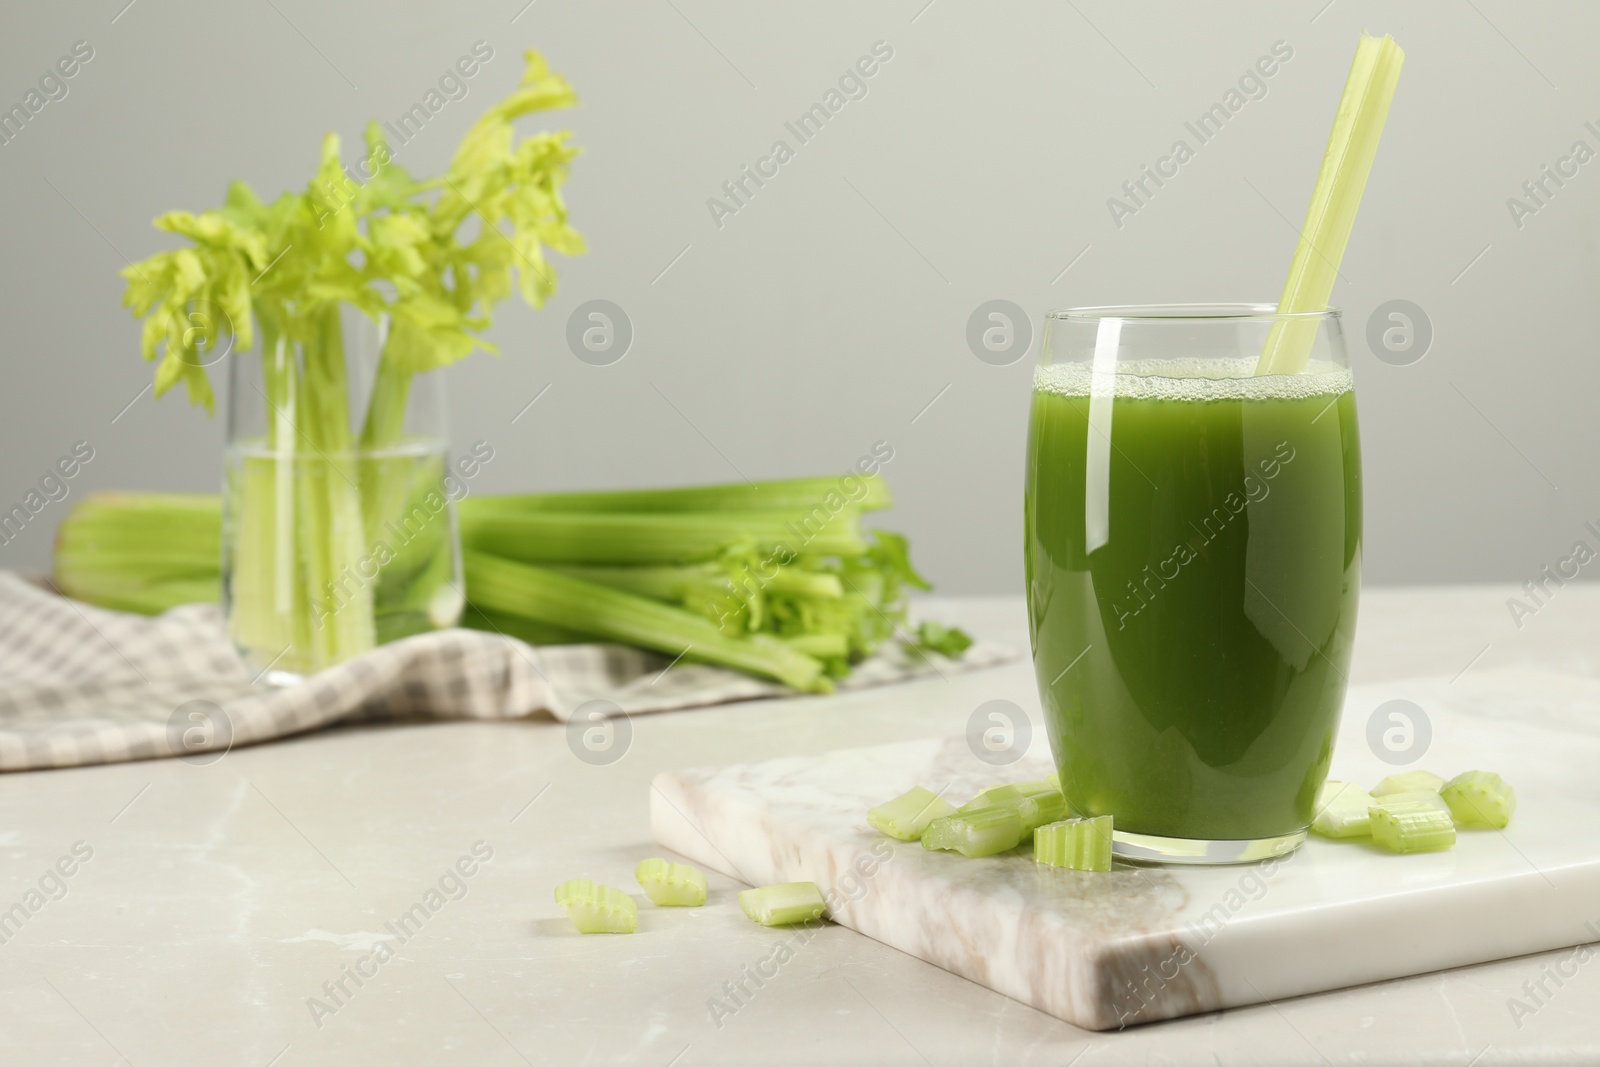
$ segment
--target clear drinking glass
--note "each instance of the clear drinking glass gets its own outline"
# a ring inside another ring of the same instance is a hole
[[[388,322],[334,304],[316,318],[306,337],[288,337],[269,319],[257,317],[255,346],[231,357],[224,484],[223,599],[229,633],[247,659],[272,683],[287,683],[357,655],[389,640],[456,624],[463,608],[460,553],[448,465],[443,389],[438,370],[415,375],[384,359]]]
[[[1048,315],[1032,401],[1025,493],[1027,591],[1034,661],[1052,748],[1070,809],[1079,816],[1113,815],[1115,852],[1125,859],[1181,863],[1231,863],[1286,853],[1303,841],[1329,764],[1347,673],[1358,602],[1362,515],[1359,447],[1354,391],[1338,311],[1280,317],[1271,305],[1176,305],[1066,310]],[[1294,373],[1254,373],[1268,342],[1309,355]]]

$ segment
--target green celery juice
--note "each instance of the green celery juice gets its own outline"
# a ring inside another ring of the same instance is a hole
[[[1361,551],[1361,488],[1356,408],[1348,369],[1314,362],[1306,374],[1255,376],[1235,361],[1150,361],[1097,378],[1085,364],[1044,365],[1036,373],[1029,437],[1025,509],[1027,590],[1036,667],[1051,741],[1069,805],[1080,816],[1113,815],[1117,831],[1201,840],[1262,839],[1301,831],[1311,823],[1315,793],[1325,777],[1344,691],[1357,605]]]

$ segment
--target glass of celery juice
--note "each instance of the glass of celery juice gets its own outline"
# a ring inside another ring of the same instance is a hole
[[[1344,691],[1358,601],[1362,511],[1358,430],[1352,382],[1338,311],[1281,316],[1272,305],[1176,305],[1067,310],[1048,315],[1033,395],[1025,488],[1026,576],[1034,661],[1051,744],[1069,806],[1077,816],[1113,815],[1115,851],[1123,859],[1174,863],[1233,863],[1281,855],[1303,842],[1327,768]],[[1309,357],[1296,373],[1256,374],[1268,338],[1297,337]]]

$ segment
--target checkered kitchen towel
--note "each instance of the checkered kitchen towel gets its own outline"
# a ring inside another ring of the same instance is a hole
[[[532,646],[512,638],[466,630],[442,631],[396,641],[288,688],[260,688],[228,639],[216,604],[189,605],[153,618],[105,610],[67,599],[12,573],[0,572],[0,771],[61,767],[185,755],[268,740],[336,723],[393,718],[504,719],[547,713],[564,722],[588,700],[608,700],[630,715],[789,694],[788,688],[725,669],[700,664],[669,664],[667,657],[616,645]],[[913,656],[894,646],[858,667],[840,688],[854,689],[996,664],[1016,658],[1010,648],[978,642],[959,661]]]

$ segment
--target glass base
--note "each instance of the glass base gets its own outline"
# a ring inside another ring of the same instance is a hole
[[[1250,863],[1287,855],[1296,849],[1307,837],[1306,829],[1280,836],[1250,840],[1210,840],[1163,837],[1113,830],[1113,858],[1132,863],[1198,865],[1224,865]]]

